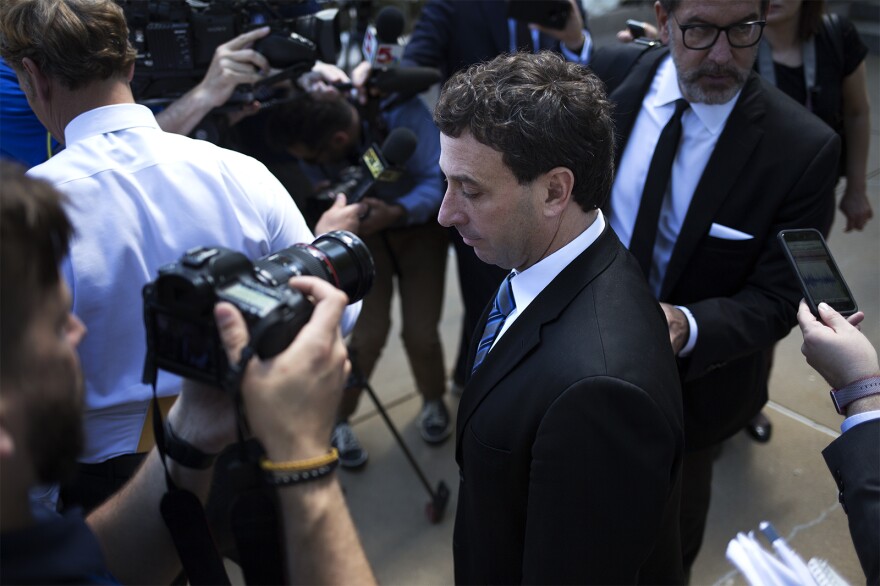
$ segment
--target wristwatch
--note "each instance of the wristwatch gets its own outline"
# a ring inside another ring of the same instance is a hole
[[[880,394],[880,375],[875,375],[855,380],[847,385],[839,389],[830,389],[830,395],[838,414],[845,415],[847,406],[856,400],[876,394]]]

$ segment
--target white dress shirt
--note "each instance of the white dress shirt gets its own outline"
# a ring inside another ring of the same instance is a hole
[[[729,102],[719,105],[692,103],[682,116],[682,136],[672,170],[669,189],[662,203],[656,243],[653,252],[653,261],[648,281],[652,292],[659,297],[668,264],[695,191],[726,122],[739,97],[739,92]],[[670,56],[661,63],[645,97],[617,169],[611,195],[611,212],[608,220],[623,244],[629,247],[651,161],[662,130],[672,117],[675,109],[675,101],[683,97],[678,82],[677,72]],[[697,325],[689,311],[682,307],[688,317],[691,331],[689,340],[680,354],[686,356],[696,343]]]
[[[156,277],[159,266],[178,260],[186,250],[201,245],[218,245],[239,251],[254,259],[299,242],[311,242],[313,236],[285,188],[259,161],[205,142],[161,131],[150,109],[133,103],[101,107],[79,115],[65,128],[65,150],[28,173],[48,181],[69,197],[65,208],[77,233],[61,270],[72,292],[73,310],[89,330],[78,348],[86,385],[85,412],[86,448],[80,460],[89,464],[136,451],[152,393],[151,387],[141,383],[146,347],[141,288]],[[179,378],[160,371],[157,386],[158,396],[176,395],[181,387]],[[348,312],[346,327],[352,327],[358,308]]]
[[[532,302],[563,270],[591,245],[595,242],[605,228],[606,223],[602,211],[597,209],[597,216],[594,222],[572,241],[522,272],[512,271],[515,276],[511,281],[512,292],[515,302],[515,308],[507,317],[501,329],[498,333],[493,343],[493,347],[503,335]]]

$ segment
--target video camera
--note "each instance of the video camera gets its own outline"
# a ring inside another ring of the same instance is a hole
[[[291,276],[310,275],[320,277],[345,292],[352,303],[361,300],[372,287],[375,271],[372,256],[363,241],[348,231],[334,231],[320,236],[311,243],[296,244],[253,262],[241,253],[219,247],[198,247],[187,251],[179,261],[160,267],[157,279],[144,286],[144,318],[147,336],[147,351],[143,379],[148,385],[155,382],[157,368],[218,387],[225,384],[229,365],[214,321],[213,308],[218,301],[229,301],[241,311],[248,325],[252,346],[258,356],[264,359],[278,354],[288,346],[311,315],[314,305],[301,293],[286,284]]]
[[[335,64],[340,48],[340,12],[332,7],[315,13],[296,17],[285,17],[304,0],[115,0],[123,9],[130,32],[130,39],[137,53],[132,90],[137,101],[156,103],[173,101],[197,84],[205,75],[218,46],[249,30],[263,26],[270,26],[272,31],[253,48],[268,58],[272,67],[283,72],[259,83],[263,87],[244,88],[243,95],[234,95],[231,101],[240,103],[267,97],[257,94],[260,90],[267,92],[269,84],[299,75],[311,69],[317,59]]]

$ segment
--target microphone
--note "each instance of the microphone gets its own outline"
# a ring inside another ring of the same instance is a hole
[[[367,82],[367,87],[374,87],[384,94],[388,94],[398,92],[409,95],[421,93],[442,80],[442,74],[438,69],[430,67],[411,66],[413,67],[383,67],[372,70]]]
[[[393,182],[399,180],[404,171],[403,167],[413,154],[417,146],[417,137],[413,131],[403,127],[398,127],[391,131],[383,143],[381,149],[375,143],[368,147],[361,157],[360,163],[350,175],[350,179],[317,194],[318,199],[331,201],[335,193],[346,193],[348,204],[360,202],[377,181],[386,182]]]
[[[371,67],[384,66],[393,66],[399,63],[403,53],[403,47],[397,42],[403,31],[405,23],[404,14],[396,6],[387,6],[378,13],[375,22],[375,26],[368,26],[362,47],[364,59],[370,63]]]

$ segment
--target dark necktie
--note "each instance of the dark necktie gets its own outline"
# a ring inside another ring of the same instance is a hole
[[[514,273],[510,273],[503,281],[497,293],[478,346],[472,370],[473,375],[486,357],[498,333],[502,327],[507,317],[515,307],[515,303],[511,283]]]
[[[656,240],[661,207],[670,182],[672,168],[682,133],[682,115],[689,106],[688,102],[682,98],[675,101],[675,113],[663,129],[658,140],[645,182],[639,209],[629,248],[638,261],[646,277],[649,277],[653,259],[653,252]]]

